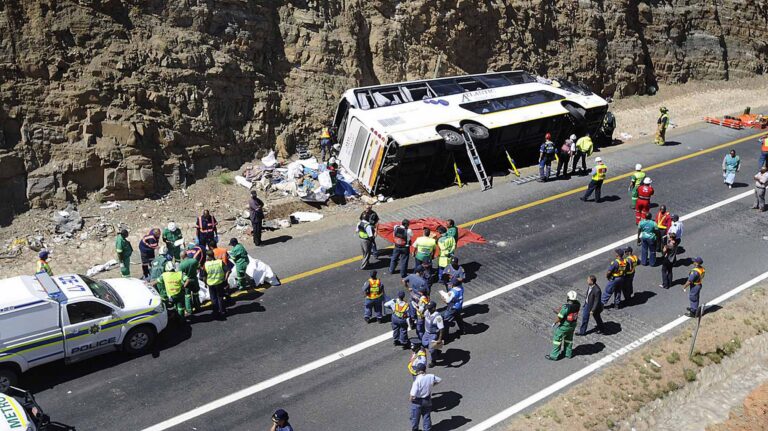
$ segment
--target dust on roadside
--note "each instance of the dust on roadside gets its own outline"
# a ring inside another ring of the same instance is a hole
[[[700,377],[702,368],[722,362],[724,358],[736,354],[746,340],[768,331],[768,318],[764,311],[768,303],[767,285],[763,284],[748,291],[718,310],[707,314],[702,319],[702,328],[697,336],[695,354],[689,359],[688,354],[695,321],[691,320],[683,326],[616,361],[599,373],[585,379],[529,413],[517,416],[508,422],[504,429],[518,431],[561,429],[567,424],[569,430],[597,430],[612,429],[641,431],[656,429],[653,417],[645,417],[646,422],[632,416],[650,403],[667,397]]]

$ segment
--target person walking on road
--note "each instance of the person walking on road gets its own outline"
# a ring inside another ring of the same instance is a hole
[[[251,197],[249,201],[249,217],[252,227],[253,242],[255,246],[261,246],[262,242],[262,225],[264,218],[264,205],[263,200],[259,199],[256,190],[251,190]]]
[[[645,213],[645,219],[640,222],[638,226],[637,237],[637,243],[641,248],[640,263],[644,266],[655,266],[656,262],[656,256],[655,252],[656,246],[656,225],[651,218],[651,213]]]
[[[667,210],[666,205],[661,205],[655,217],[657,238],[656,239],[656,251],[661,252],[661,247],[666,238],[667,232],[672,223],[671,215]]]
[[[551,353],[545,356],[546,359],[556,361],[560,359],[562,350],[564,350],[565,357],[570,359],[573,355],[573,338],[577,323],[578,316],[580,309],[580,304],[577,299],[578,293],[572,290],[567,293],[567,302],[562,306],[560,310],[553,310],[557,313],[557,317],[552,326],[556,327],[553,338],[553,347]]]
[[[442,347],[443,341],[444,324],[442,316],[436,311],[436,304],[434,301],[430,301],[424,314],[425,318],[425,332],[422,338],[422,343],[424,347],[428,349],[430,359],[429,366],[434,367],[437,358]]]
[[[272,416],[272,421],[273,423],[269,431],[294,431],[293,427],[289,424],[289,416],[287,412],[282,409],[278,409]]]
[[[181,252],[183,244],[184,244],[182,230],[173,222],[169,222],[166,229],[163,230],[162,239],[165,243],[168,252],[172,257],[175,262],[179,262],[181,259]]]
[[[399,262],[400,268],[400,274],[401,278],[406,278],[410,254],[410,248],[412,241],[413,234],[412,230],[408,228],[409,224],[409,220],[405,219],[399,225],[395,225],[393,229],[393,234],[394,248],[391,256],[389,268],[390,274],[394,274],[396,268]]]
[[[646,176],[646,173],[642,171],[642,164],[635,164],[635,171],[630,178],[630,181],[628,189],[629,195],[632,201],[631,206],[632,208],[636,208],[636,204],[638,199],[638,188],[642,185],[644,180]]]
[[[736,173],[740,170],[740,157],[736,153],[735,149],[731,149],[729,153],[725,156],[722,163],[722,167],[724,180],[724,184],[728,185],[729,189],[733,187],[734,182]]]
[[[596,164],[591,173],[591,179],[585,194],[580,200],[586,202],[594,191],[595,195],[595,202],[601,202],[601,190],[608,168],[603,162],[601,157],[597,157],[595,160]]]
[[[455,320],[457,327],[457,338],[465,334],[466,325],[461,315],[462,314],[464,298],[464,288],[462,284],[458,282],[455,284],[449,282],[449,289],[447,293],[442,296],[447,305],[447,307],[443,313],[443,319],[447,326],[445,330],[445,338],[448,339],[450,328]]]
[[[575,155],[573,161],[572,170],[575,174],[578,162],[581,160],[581,167],[580,171],[582,174],[587,171],[586,158],[592,154],[593,150],[593,143],[591,138],[589,134],[588,134],[578,139],[576,143],[576,150]]]
[[[356,232],[359,238],[362,252],[362,258],[360,266],[360,270],[365,270],[369,266],[374,244],[374,233],[372,225],[367,220],[360,220],[357,225]]]
[[[614,250],[616,257],[610,263],[606,276],[608,282],[601,298],[602,303],[606,309],[614,307],[619,308],[620,306],[622,293],[626,272],[627,264],[624,258],[624,249],[618,248]],[[608,304],[609,300],[613,295],[613,305]]]
[[[417,238],[413,245],[414,247],[414,253],[415,267],[417,268],[422,265],[424,261],[431,261],[434,257],[436,246],[436,240],[431,237],[431,233],[429,228],[425,227],[423,229],[423,236]]]
[[[559,151],[559,156],[556,173],[556,177],[560,177],[562,172],[563,177],[568,178],[568,169],[571,156],[574,154],[575,150],[576,135],[572,134],[569,138],[565,140]]]
[[[209,210],[205,209],[202,214],[197,219],[195,227],[198,244],[201,248],[203,253],[205,253],[209,243],[216,240],[218,231],[217,228],[218,223],[215,217],[211,215]]]
[[[551,166],[552,162],[555,158],[556,152],[556,146],[551,140],[551,134],[546,132],[545,141],[540,147],[539,162],[539,173],[540,175],[539,182],[546,182],[551,174]]]
[[[683,288],[684,293],[690,288],[689,299],[690,305],[687,309],[686,317],[697,317],[701,311],[699,307],[700,294],[705,273],[705,269],[703,266],[703,259],[697,256],[694,260],[694,267],[690,272],[687,280]]]
[[[130,277],[130,260],[133,250],[132,246],[128,239],[129,232],[125,229],[122,229],[116,238],[115,248],[118,262],[120,263],[120,270],[122,277],[126,278]]]
[[[410,306],[409,301],[405,301],[405,291],[399,291],[396,298],[386,302],[383,306],[390,309],[393,311],[391,323],[393,334],[393,345],[397,346],[401,346],[405,349],[410,348],[409,343],[408,332],[409,324],[408,320],[410,315],[409,308]]]
[[[412,353],[410,358],[408,362],[407,368],[414,381],[418,375],[416,368],[420,365],[426,368],[427,364],[427,352],[421,343],[420,339],[412,339],[411,342],[411,347]]]
[[[447,230],[444,226],[439,226],[438,229],[440,236],[437,241],[437,245],[439,249],[438,256],[438,280],[442,280],[442,276],[447,267],[448,267],[456,249],[456,242],[452,236],[447,235]]]
[[[766,196],[766,187],[768,184],[768,167],[763,166],[758,173],[754,175],[755,185],[755,193],[756,199],[755,204],[751,209],[757,209],[761,211],[766,211],[765,194]]]
[[[442,379],[432,374],[426,374],[426,365],[419,364],[414,367],[418,375],[413,381],[410,392],[410,419],[412,431],[418,431],[420,421],[423,425],[423,431],[431,431],[432,427],[431,421],[432,399],[432,393],[434,386],[440,383]]]
[[[366,221],[370,224],[373,233],[371,254],[377,259],[379,259],[379,252],[376,243],[375,239],[377,232],[378,223],[380,219],[377,213],[372,209],[372,205],[366,205],[365,210],[359,215],[359,220]]]
[[[626,247],[624,256],[626,263],[626,271],[622,294],[626,303],[632,299],[634,292],[634,282],[635,272],[639,262],[639,258],[633,254],[633,250],[632,247]]]
[[[376,319],[380,324],[383,320],[382,310],[384,291],[384,286],[380,279],[377,276],[377,271],[370,271],[370,277],[363,286],[363,292],[365,296],[364,311],[364,319],[367,324]]]
[[[644,219],[646,214],[650,213],[650,206],[651,198],[656,190],[651,186],[652,182],[651,178],[645,177],[642,184],[635,190],[635,194],[633,198],[636,202],[635,207],[635,214],[636,224],[639,224],[640,221]]]
[[[655,137],[654,141],[656,145],[662,146],[665,145],[665,138],[666,130],[669,125],[670,120],[669,118],[668,109],[665,107],[660,107],[660,115],[657,121],[657,128]]]
[[[673,267],[676,260],[676,256],[678,243],[674,231],[667,234],[667,239],[662,250],[661,272],[662,282],[659,288],[668,289],[672,286],[673,280]]]
[[[587,279],[587,291],[585,297],[585,301],[581,316],[582,320],[579,330],[576,335],[581,336],[585,336],[587,332],[590,314],[594,318],[596,325],[596,332],[602,334],[603,332],[604,326],[601,314],[603,310],[603,306],[600,298],[602,293],[600,288],[594,275],[590,275]]]

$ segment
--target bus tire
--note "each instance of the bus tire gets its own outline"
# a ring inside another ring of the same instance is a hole
[[[122,346],[124,351],[130,354],[142,354],[148,352],[152,346],[156,335],[156,331],[152,325],[143,325],[138,327],[131,329],[125,337]]]
[[[474,140],[482,140],[487,139],[490,135],[488,128],[478,124],[472,123],[466,123],[463,127],[467,134]]]
[[[9,365],[0,365],[0,393],[7,393],[10,387],[16,385],[18,381],[19,373],[15,366]]]
[[[464,146],[464,140],[462,135],[458,132],[454,130],[450,129],[442,129],[438,131],[438,132],[445,142],[447,149],[459,148]]]

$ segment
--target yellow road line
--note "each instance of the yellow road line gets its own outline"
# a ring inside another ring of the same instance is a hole
[[[581,186],[561,193],[544,198],[473,220],[466,222],[458,226],[463,228],[495,219],[556,200],[561,198],[585,191],[587,187]],[[712,147],[670,160],[653,165],[644,169],[645,172],[657,169],[731,146],[762,136],[766,132],[762,132]],[[283,285],[292,282],[355,262],[361,259],[361,256],[349,258],[281,279]],[[604,183],[609,183],[630,177],[635,172],[633,171],[618,176],[607,179]]]

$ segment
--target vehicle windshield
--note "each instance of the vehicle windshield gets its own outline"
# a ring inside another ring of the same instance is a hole
[[[83,275],[78,276],[83,280],[93,293],[93,295],[120,308],[124,307],[123,301],[114,289],[106,283],[100,280],[95,280]]]

